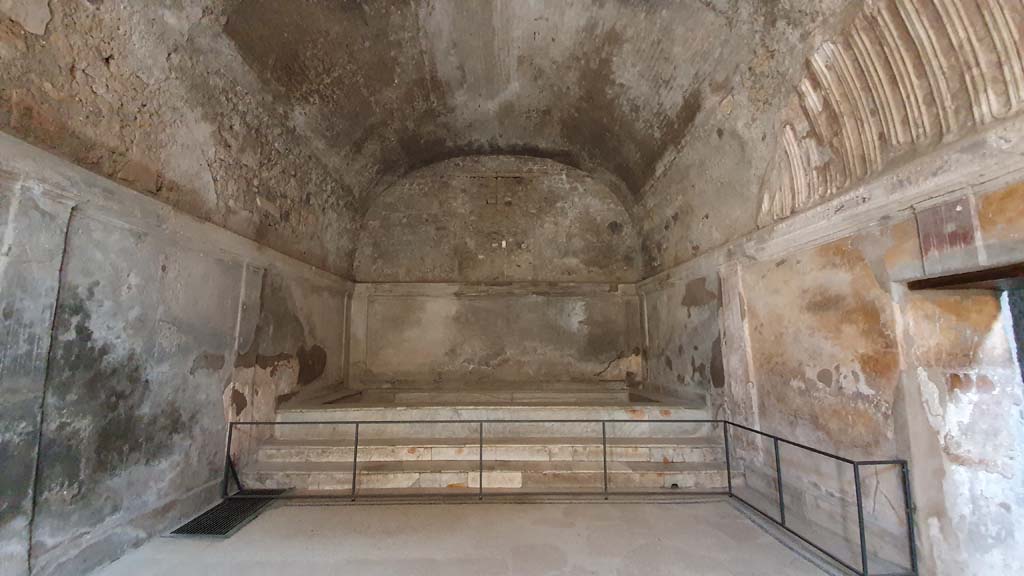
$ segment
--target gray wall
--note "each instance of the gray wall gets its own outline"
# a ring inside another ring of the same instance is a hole
[[[501,286],[451,284],[358,284],[352,307],[352,385],[368,387],[388,384],[427,386],[448,383],[469,383],[479,385],[535,384],[546,382],[593,382],[625,379],[637,376],[640,344],[639,313],[636,295],[632,285],[582,284],[520,284]]]
[[[652,283],[644,287],[642,296],[645,324],[645,345],[646,373],[645,390],[679,397],[694,396],[707,397],[711,392],[724,386],[724,375],[719,334],[720,288],[717,273],[705,276],[700,275],[683,281],[672,280]]]
[[[0,453],[5,467],[0,487],[0,575],[36,574],[82,574],[209,506],[217,497],[227,419],[244,416],[258,396],[273,399],[308,386],[337,383],[343,378],[345,310],[349,284],[100,178],[6,136],[0,135],[0,307],[4,320],[0,338]]]
[[[632,217],[616,194],[598,179],[579,170],[551,160],[518,156],[474,156],[439,162],[405,176],[381,194],[368,211],[357,250],[355,276],[359,282],[635,282],[639,276],[639,241]]]

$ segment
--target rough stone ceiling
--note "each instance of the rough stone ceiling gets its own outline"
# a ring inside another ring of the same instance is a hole
[[[690,0],[670,1],[577,0],[560,2],[431,0],[400,2],[337,0],[251,0],[236,4],[228,13],[224,29],[246,62],[271,89],[278,103],[289,108],[294,123],[314,144],[318,155],[341,174],[364,210],[374,193],[409,171],[443,159],[470,154],[511,153],[552,158],[594,174],[613,187],[627,206],[632,206],[667,155],[683,143],[702,106],[702,93],[709,82],[724,82],[734,71],[732,54],[742,40],[729,32],[737,11],[722,2]]]
[[[0,0],[0,128],[180,209],[311,264],[349,276],[364,217],[381,191],[412,171],[457,156],[492,154],[546,157],[583,170],[615,192],[641,232],[646,273],[658,272],[755,227],[761,177],[774,149],[777,110],[793,90],[807,54],[863,2],[854,0],[169,0]]]

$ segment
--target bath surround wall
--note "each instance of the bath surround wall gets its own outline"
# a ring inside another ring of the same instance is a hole
[[[584,386],[610,381],[635,382],[642,378],[640,310],[634,284],[554,284],[520,283],[504,285],[468,284],[357,284],[352,306],[350,383],[357,388],[454,386],[544,389],[547,383],[571,383]]]
[[[635,285],[614,280],[631,263],[616,257],[613,271],[577,282],[501,282],[508,267],[475,269],[484,275],[450,283],[357,284],[307,265],[112,182],[11,137],[0,134],[0,310],[3,314],[0,414],[0,448],[6,471],[0,481],[0,575],[82,574],[113,559],[211,505],[218,497],[226,421],[272,419],[277,404],[310,387],[439,386],[443,384],[538,389],[563,383],[599,389],[610,381],[643,385],[643,318]],[[484,196],[497,211],[540,194],[556,194],[564,167],[515,157],[518,173],[506,170],[498,181],[512,186]],[[628,217],[606,193],[598,215],[583,214],[589,240],[634,245]],[[456,171],[454,177],[489,183],[493,177]],[[483,241],[487,230],[470,225],[468,241]],[[569,260],[557,264],[569,279],[578,274]],[[508,255],[510,266],[524,262],[521,249]],[[579,196],[586,179],[566,192]],[[474,166],[508,161],[498,158],[468,164]],[[559,241],[526,242],[537,249]],[[544,234],[557,233],[557,226],[544,226]],[[537,265],[550,261],[539,251]]]
[[[1013,120],[985,133],[946,146],[940,153],[924,157],[833,200],[708,253],[638,285],[646,302],[651,372],[710,361],[714,350],[701,354],[700,345],[721,340],[724,386],[711,385],[714,412],[741,423],[853,458],[904,457],[910,459],[921,567],[924,574],[1016,573],[1024,568],[1022,511],[1024,507],[1021,424],[1024,393],[1013,345],[1010,298],[993,291],[908,292],[907,281],[1021,262],[1024,246],[1024,174],[1016,169],[1024,144],[1021,120]],[[807,521],[811,530],[832,526],[850,542],[857,542],[851,472],[794,450],[782,450],[787,516]],[[872,553],[903,561],[907,551],[898,542],[904,529],[897,470],[866,470],[864,482]],[[777,500],[771,448],[737,438],[734,444],[742,453],[733,461],[746,472],[735,480],[761,496],[768,507]],[[663,303],[679,319],[666,330],[656,329],[652,301]],[[692,294],[709,303],[694,308]],[[676,343],[698,343],[697,350]],[[714,316],[719,324],[700,320]]]
[[[179,212],[0,133],[0,309],[2,316],[0,375],[4,391],[0,401],[0,575],[36,574],[82,574],[215,503],[223,460],[225,422],[305,386],[339,383],[343,378],[345,306],[352,284]]]

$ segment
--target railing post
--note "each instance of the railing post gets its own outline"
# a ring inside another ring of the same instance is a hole
[[[483,421],[479,421],[479,478],[478,497],[481,501],[483,499],[484,483],[484,452],[483,433],[484,425]]]
[[[359,437],[360,423],[356,421],[355,425],[353,453],[353,459],[351,483],[351,500],[356,501],[357,485],[357,471],[358,457]]]
[[[222,499],[226,499],[228,496],[229,476],[231,464],[232,431],[233,433],[234,422],[228,422],[226,437],[223,476],[221,483],[221,493]]]
[[[854,474],[856,503],[858,516],[858,523],[862,569],[861,575],[868,576],[869,572],[865,531],[864,511],[862,494],[860,466],[856,461],[853,465]]]
[[[777,487],[779,501],[780,523],[784,526],[786,525],[786,521],[783,484],[781,469],[781,462],[779,441],[777,437],[773,437],[773,441],[775,456]]]
[[[609,496],[608,460],[607,459],[607,441],[606,422],[602,420],[602,438],[603,460],[603,487],[604,499],[607,500]]]
[[[728,495],[733,496],[733,491],[731,471],[731,466],[730,447],[728,430],[729,422],[725,420],[722,421],[723,426],[724,446],[727,477]]]
[[[905,509],[908,536],[909,554],[912,574],[918,575],[918,563],[916,547],[916,543],[911,490],[908,465],[906,461],[901,462],[901,469],[902,483],[904,495]]]

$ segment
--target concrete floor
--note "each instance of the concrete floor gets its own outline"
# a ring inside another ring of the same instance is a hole
[[[282,506],[267,511],[228,540],[158,538],[99,572],[103,576],[241,574],[246,576],[296,574],[311,576],[323,574],[396,575],[576,575],[580,574],[742,576],[765,575],[820,575],[825,573],[775,540],[725,501],[681,504],[640,504],[626,503],[312,506]]]

